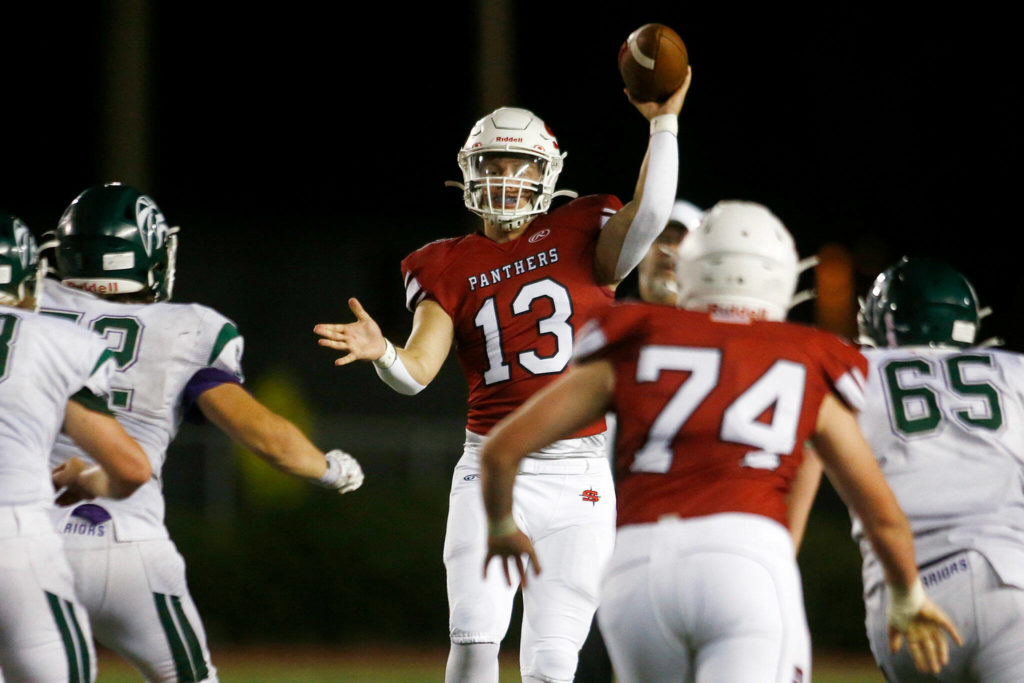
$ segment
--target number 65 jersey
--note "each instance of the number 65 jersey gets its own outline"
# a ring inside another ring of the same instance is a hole
[[[244,342],[232,322],[212,309],[196,304],[151,303],[129,304],[112,302],[48,279],[44,283],[40,312],[70,320],[103,336],[113,353],[117,368],[111,377],[110,407],[127,433],[139,443],[150,459],[153,478],[125,500],[102,500],[102,505],[111,515],[118,542],[169,538],[164,522],[161,472],[168,446],[176,434],[187,410],[202,391],[226,382],[242,382],[241,358]],[[52,467],[75,455],[89,460],[68,438],[60,436],[49,459]]]
[[[501,244],[479,233],[432,242],[409,255],[402,263],[409,311],[427,298],[436,301],[454,322],[455,348],[469,385],[467,430],[482,435],[541,388],[563,373],[571,360],[574,335],[583,322],[598,309],[610,305],[614,291],[597,283],[594,272],[596,240],[605,221],[623,205],[611,195],[595,195],[581,198],[534,219],[518,239]],[[605,431],[603,419],[574,435],[589,436]]]
[[[913,530],[917,560],[922,566],[964,549],[973,549],[985,556],[1004,582],[1024,588],[1024,355],[990,348],[944,349],[906,347],[863,350],[871,365],[867,386],[867,406],[859,417],[860,426]],[[856,520],[852,529],[864,555],[864,593],[883,580],[881,569]]]
[[[729,512],[759,514],[787,525],[786,497],[803,455],[803,444],[815,430],[820,404],[831,393],[854,410],[861,408],[866,360],[854,347],[829,333],[802,325],[683,310],[654,304],[630,303],[613,306],[586,324],[577,341],[577,360],[605,359],[613,364],[616,379],[612,407],[617,416],[616,468],[619,526],[654,522],[663,516],[693,517]]]

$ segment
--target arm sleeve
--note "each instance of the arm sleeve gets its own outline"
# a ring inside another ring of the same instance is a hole
[[[614,275],[617,281],[626,277],[640,262],[654,241],[668,223],[674,203],[678,181],[678,149],[676,135],[670,131],[664,130],[651,135],[648,151],[648,164],[641,195],[640,204],[627,232],[617,262]]]

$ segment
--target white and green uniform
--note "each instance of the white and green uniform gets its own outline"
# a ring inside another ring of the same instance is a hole
[[[202,624],[187,587],[184,562],[165,529],[161,474],[168,446],[197,397],[207,389],[228,382],[242,382],[243,339],[232,322],[210,308],[195,304],[125,304],[113,302],[46,280],[40,312],[69,319],[104,336],[118,366],[111,379],[110,406],[125,429],[145,450],[153,469],[153,478],[125,500],[90,504],[63,511],[57,519],[74,572],[77,592],[88,612],[98,641],[130,659],[151,681],[216,681]],[[53,466],[80,452],[69,440],[59,438],[50,460]]]
[[[990,348],[940,349],[907,347],[891,349],[865,349],[870,365],[866,407],[859,415],[860,425],[913,530],[919,571],[928,593],[950,615],[966,642],[963,648],[951,646],[951,663],[938,678],[916,674],[906,647],[897,655],[889,655],[886,634],[884,574],[864,534],[858,519],[854,519],[853,533],[861,548],[868,634],[877,660],[891,680],[1024,681],[1024,355]]]
[[[88,620],[76,597],[71,571],[50,517],[55,495],[47,459],[64,421],[66,403],[73,397],[89,407],[109,393],[113,360],[102,339],[67,323],[10,307],[0,307],[0,670],[7,681],[86,681],[95,678],[95,657]]]

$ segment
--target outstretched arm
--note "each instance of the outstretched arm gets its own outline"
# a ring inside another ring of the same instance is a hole
[[[359,488],[363,481],[363,474],[357,460],[338,449],[325,454],[318,448],[290,421],[268,409],[238,384],[228,382],[211,388],[199,395],[197,403],[203,415],[235,441],[252,451],[273,467],[281,471],[345,493]]]
[[[484,503],[488,518],[488,552],[484,567],[485,576],[491,557],[501,557],[507,582],[511,583],[508,559],[514,559],[524,585],[526,580],[523,554],[530,558],[536,573],[541,572],[532,545],[512,519],[512,490],[519,463],[528,454],[572,433],[604,415],[614,390],[614,374],[611,364],[606,361],[596,361],[574,368],[533,396],[517,410],[503,420],[489,433],[481,455],[482,486]]]
[[[79,458],[71,458],[53,470],[53,482],[56,487],[66,489],[57,500],[58,504],[69,505],[84,499],[99,497],[120,499],[128,496],[148,481],[152,474],[151,465],[144,451],[125,431],[113,416],[90,409],[71,399],[67,404],[63,431],[99,465],[89,465]]]
[[[345,365],[358,360],[372,360],[378,374],[384,382],[400,393],[411,395],[419,392],[437,375],[447,356],[454,338],[454,326],[450,317],[439,304],[431,300],[424,300],[415,309],[412,331],[404,347],[397,347],[384,337],[379,327],[356,299],[351,298],[348,305],[356,317],[356,322],[345,324],[317,324],[313,331],[320,336],[319,345],[348,353],[334,361],[337,366]]]
[[[631,103],[651,122],[651,135],[647,152],[644,158],[633,198],[604,225],[598,240],[595,258],[595,274],[600,284],[613,285],[621,281],[642,259],[655,239],[663,230],[669,219],[677,191],[678,171],[677,119],[690,85],[691,74],[689,70],[681,87],[663,103],[636,101],[627,93]]]
[[[889,598],[888,612],[890,648],[894,653],[901,647],[904,636],[918,670],[936,673],[948,662],[948,647],[944,631],[958,644],[963,644],[960,636],[948,616],[925,594],[916,568],[912,534],[909,523],[899,506],[857,424],[855,415],[830,394],[823,402],[819,411],[816,433],[812,440],[824,464],[825,472],[848,507],[861,519],[865,532],[885,571]]]

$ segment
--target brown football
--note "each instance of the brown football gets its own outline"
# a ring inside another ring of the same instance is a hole
[[[618,66],[627,90],[637,101],[664,101],[684,82],[688,66],[688,54],[684,42],[673,29],[663,24],[651,23],[640,27],[631,33],[621,47],[618,56]]]

